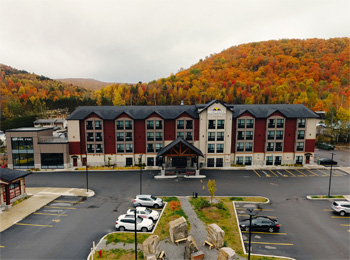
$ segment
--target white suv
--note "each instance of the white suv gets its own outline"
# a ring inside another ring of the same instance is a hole
[[[124,215],[120,215],[116,221],[115,228],[120,231],[130,230],[134,231],[135,229],[135,216],[133,215],[122,214]],[[138,217],[137,218],[137,224],[136,226],[137,230],[141,230],[143,232],[151,231],[153,227],[153,221],[149,219]]]
[[[134,207],[138,207],[141,206],[157,208],[164,206],[162,205],[164,204],[162,199],[152,195],[137,195],[134,199],[133,203]]]
[[[349,214],[350,212],[350,202],[348,201],[334,201],[332,204],[332,209],[336,212],[340,214],[342,216],[344,216],[346,212],[347,213]]]
[[[157,211],[149,209],[150,208],[142,207],[137,207],[135,208],[129,209],[127,212],[127,214],[132,215],[134,215],[136,210],[137,217],[138,216],[144,218],[148,218],[154,221],[158,220],[159,216],[159,213]]]

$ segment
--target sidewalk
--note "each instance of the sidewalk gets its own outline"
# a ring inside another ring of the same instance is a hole
[[[88,193],[85,189],[63,188],[26,188],[27,194],[32,196],[25,200],[20,203],[15,205],[11,208],[0,213],[0,232],[5,230],[41,208],[47,204],[61,196],[84,196],[89,197],[94,196],[94,192],[90,189]]]

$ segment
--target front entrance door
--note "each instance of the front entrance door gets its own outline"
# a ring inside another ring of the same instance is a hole
[[[181,168],[186,168],[187,166],[187,157],[173,157],[172,160],[172,167]]]
[[[306,155],[306,164],[309,164],[310,162],[310,155]]]
[[[75,156],[73,159],[73,167],[77,167],[77,159]]]

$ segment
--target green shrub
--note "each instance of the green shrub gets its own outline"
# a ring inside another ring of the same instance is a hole
[[[210,202],[205,198],[201,197],[200,198],[191,200],[195,208],[200,210],[206,207],[210,207],[211,206]]]
[[[230,201],[243,201],[243,198],[241,197],[230,197]]]

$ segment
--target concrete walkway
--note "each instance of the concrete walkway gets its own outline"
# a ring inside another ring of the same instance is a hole
[[[94,192],[92,190],[86,191],[86,189],[62,188],[26,188],[27,194],[31,196],[23,201],[15,205],[9,209],[1,212],[0,215],[0,232],[5,230],[41,208],[49,203],[54,200],[61,196],[82,196],[89,197],[94,196]]]

